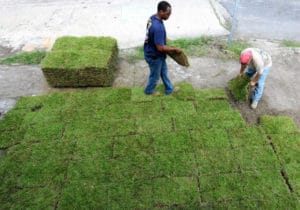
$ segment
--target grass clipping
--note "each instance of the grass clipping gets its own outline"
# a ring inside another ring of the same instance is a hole
[[[236,101],[247,101],[249,97],[248,96],[249,92],[248,88],[250,80],[250,79],[248,76],[244,75],[243,76],[234,78],[229,81],[228,83],[228,87],[229,89]]]
[[[56,87],[88,87],[105,86],[103,87],[111,86],[114,78],[114,73],[116,69],[118,53],[117,41],[110,37],[74,37],[66,36],[57,39],[50,53],[46,56],[41,65],[45,76],[50,85]]]

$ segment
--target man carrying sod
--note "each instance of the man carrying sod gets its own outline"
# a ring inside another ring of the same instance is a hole
[[[178,91],[180,87],[174,87],[169,79],[167,74],[168,70],[166,62],[166,54],[170,52],[179,53],[181,52],[181,49],[174,47],[167,46],[167,36],[165,28],[163,21],[168,20],[171,14],[172,10],[171,6],[167,1],[162,1],[158,3],[157,9],[157,13],[151,16],[147,24],[147,28],[146,37],[144,45],[144,57],[150,68],[150,73],[147,85],[144,91],[146,95],[159,95],[159,92],[155,92],[155,88],[158,83],[160,76],[162,80],[165,87],[165,94],[169,95]]]
[[[247,48],[242,51],[240,57],[241,68],[240,69],[239,76],[242,76],[244,72],[251,79],[250,84],[251,89],[253,89],[253,93],[251,99],[252,99],[251,106],[252,109],[256,109],[258,103],[262,96],[265,82],[265,80],[269,72],[272,65],[272,60],[270,54],[260,49],[256,48]]]

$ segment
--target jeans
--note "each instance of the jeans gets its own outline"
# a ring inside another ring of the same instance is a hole
[[[148,82],[146,87],[144,91],[145,94],[150,94],[154,93],[155,89],[160,77],[161,77],[162,80],[165,87],[165,94],[168,95],[172,93],[173,91],[173,86],[168,77],[167,73],[168,69],[167,68],[166,59],[164,58],[157,58],[155,59],[148,57],[145,56],[145,59],[148,64],[150,69],[150,73]]]
[[[261,98],[263,93],[265,82],[265,80],[269,72],[271,67],[266,67],[268,68],[265,68],[260,78],[259,78],[257,83],[253,91],[252,100],[258,102]],[[248,68],[247,67],[246,74],[247,76],[251,78],[252,77],[256,74],[256,71],[252,69]]]

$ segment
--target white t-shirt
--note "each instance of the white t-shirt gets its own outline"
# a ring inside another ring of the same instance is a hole
[[[272,60],[270,54],[260,49],[256,48],[248,48],[244,50],[243,49],[242,53],[246,51],[251,51],[253,57],[249,64],[248,65],[249,68],[254,70],[261,74],[262,74],[265,68],[273,66],[272,65]]]

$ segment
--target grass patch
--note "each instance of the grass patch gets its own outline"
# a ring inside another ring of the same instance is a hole
[[[41,65],[42,69],[47,80],[51,86],[58,87],[77,87],[100,86],[111,86],[116,68],[118,56],[118,51],[117,42],[115,39],[108,37],[70,37],[66,36],[57,39],[50,53],[46,56]]]
[[[250,80],[248,76],[244,75],[243,76],[234,78],[229,81],[228,83],[228,87],[230,91],[235,99],[235,100],[240,101],[247,101],[248,99],[249,92],[248,88]]]
[[[300,181],[299,177],[300,165],[299,155],[300,149],[300,131],[289,117],[262,116],[260,126],[247,126],[237,110],[233,110],[223,89],[211,89],[195,90],[190,84],[180,83],[180,92],[168,96],[162,95],[158,97],[145,96],[141,87],[127,88],[107,88],[62,92],[33,97],[22,97],[13,109],[7,113],[0,122],[0,151],[6,151],[0,157],[0,200],[3,208],[52,209],[84,208],[92,209],[265,209],[269,207],[282,209],[286,206],[291,209],[297,209],[299,204]]]
[[[244,41],[240,40],[234,40],[229,46],[226,39],[222,37],[202,36],[201,37],[191,38],[182,38],[174,40],[168,40],[167,45],[176,47],[180,48],[185,52],[187,56],[212,56],[217,58],[228,59],[237,59],[240,55],[241,51],[246,48],[251,46],[250,44]],[[142,45],[141,47],[134,48],[127,52],[126,58],[131,62],[144,58],[143,49]]]
[[[47,52],[45,51],[34,51],[32,52],[23,52],[4,59],[0,61],[0,64],[8,65],[17,64],[29,65],[40,64],[41,62],[47,54]]]
[[[281,42],[281,46],[282,45],[286,47],[300,47],[300,42],[285,40]]]

